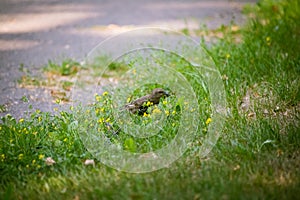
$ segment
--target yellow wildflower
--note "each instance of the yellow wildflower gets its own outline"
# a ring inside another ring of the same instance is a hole
[[[98,101],[98,103],[101,99],[101,96],[97,95],[96,97],[96,101]]]
[[[103,117],[98,119],[98,123],[103,123],[104,122],[104,118]]]
[[[132,73],[135,75],[136,75],[136,69],[133,69]]]
[[[271,38],[270,37],[266,37],[266,40],[268,47],[271,43]]]
[[[24,154],[19,154],[18,157],[19,160],[22,160],[24,156]]]
[[[106,90],[105,93],[104,91],[102,95],[105,96],[109,94]]]
[[[1,161],[4,161],[5,159],[5,154],[1,154]]]
[[[45,157],[43,154],[40,154],[39,157],[40,161],[41,160]]]
[[[148,101],[146,104],[146,106],[152,106],[153,104],[153,102]]]
[[[165,113],[168,117],[170,113],[170,112],[166,110]]]
[[[232,56],[228,53],[226,55],[227,60],[228,59]]]
[[[165,99],[163,102],[163,105],[166,105],[168,103]]]
[[[61,99],[56,99],[55,102],[56,104],[60,104],[61,103]]]
[[[22,117],[19,121],[19,123],[25,122],[24,121],[24,119]]]
[[[210,117],[206,120],[206,123],[205,121],[206,125],[210,124],[212,120]]]
[[[161,110],[159,108],[155,107],[155,108],[152,112],[152,113],[157,114],[161,113]]]

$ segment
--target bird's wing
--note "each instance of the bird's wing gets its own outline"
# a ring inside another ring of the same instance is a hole
[[[137,99],[130,104],[132,104],[136,106],[136,107],[140,107],[141,106],[148,101],[149,101],[150,97],[150,95],[147,95],[142,97],[138,99]]]

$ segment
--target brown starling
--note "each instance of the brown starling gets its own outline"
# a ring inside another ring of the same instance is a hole
[[[142,115],[146,112],[147,112],[148,107],[155,105],[159,103],[161,97],[165,97],[170,95],[164,90],[160,88],[155,88],[152,92],[152,93],[137,99],[130,103],[125,105],[124,107],[129,111],[134,114]]]

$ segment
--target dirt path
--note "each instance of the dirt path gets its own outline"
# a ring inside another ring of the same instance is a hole
[[[51,111],[53,108],[52,99],[48,92],[42,89],[32,90],[18,87],[18,81],[25,73],[35,74],[39,74],[42,66],[46,64],[49,60],[59,61],[65,58],[72,58],[79,61],[84,59],[85,55],[100,42],[107,37],[122,31],[137,27],[150,26],[159,26],[171,28],[177,30],[182,30],[183,28],[198,29],[201,24],[207,24],[208,29],[215,28],[223,24],[228,24],[232,20],[239,24],[243,23],[244,19],[240,12],[242,6],[246,3],[254,3],[254,0],[237,1],[227,0],[188,0],[184,1],[176,0],[167,1],[159,0],[150,1],[142,0],[137,1],[133,0],[114,1],[106,0],[89,0],[85,1],[77,0],[73,1],[43,0],[28,0],[24,1],[14,0],[5,0],[0,2],[0,95],[0,115],[2,116],[9,113],[16,117],[22,116],[30,104],[36,109],[40,109],[44,111]],[[27,97],[30,102],[24,102],[23,96]]]

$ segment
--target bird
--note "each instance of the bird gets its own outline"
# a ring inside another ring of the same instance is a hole
[[[125,105],[124,108],[134,114],[142,115],[147,112],[147,110],[150,106],[154,105],[159,104],[160,100],[160,98],[170,96],[168,92],[161,88],[155,88],[151,93],[151,94],[146,95],[135,100]]]

